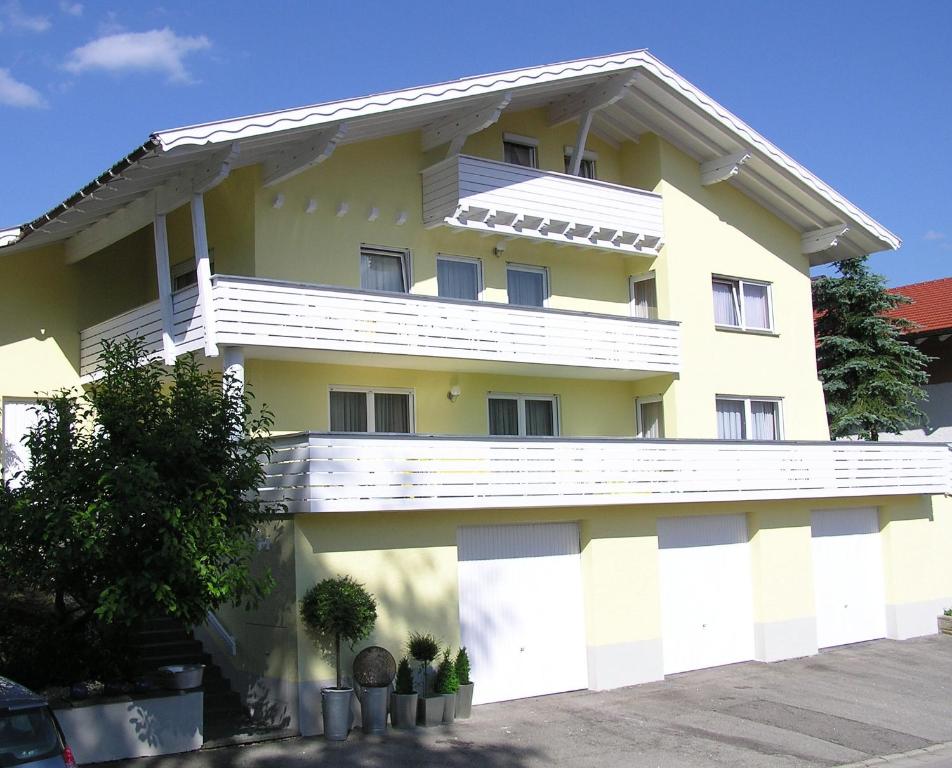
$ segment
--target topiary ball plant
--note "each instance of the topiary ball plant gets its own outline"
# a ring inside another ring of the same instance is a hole
[[[458,679],[460,685],[467,685],[471,683],[470,676],[470,661],[465,647],[461,647],[457,653],[454,666]]]
[[[319,639],[332,638],[334,643],[338,690],[342,688],[341,641],[346,640],[351,647],[370,633],[374,626],[377,616],[375,599],[362,585],[348,576],[324,579],[310,589],[301,600],[300,614],[305,626]]]
[[[438,668],[436,682],[436,692],[440,694],[454,694],[458,691],[460,683],[456,670],[454,662],[450,659],[450,649],[446,648]]]
[[[412,677],[408,659],[407,657],[403,657],[399,663],[395,681],[395,693],[401,695],[409,695],[414,693]]]
[[[426,696],[427,670],[428,665],[435,659],[439,652],[439,643],[433,635],[428,633],[411,633],[408,639],[407,647],[410,656],[421,664],[421,668],[423,673],[423,691],[422,696]]]

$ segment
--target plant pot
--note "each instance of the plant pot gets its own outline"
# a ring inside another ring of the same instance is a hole
[[[471,715],[471,711],[474,688],[473,682],[467,684],[461,684],[457,692],[456,718],[461,719],[469,719]]]
[[[395,693],[391,694],[390,713],[391,723],[394,728],[415,728],[417,723],[418,694],[414,692],[411,694],[399,694]]]
[[[162,683],[165,688],[171,690],[189,690],[202,686],[204,664],[184,664],[159,667],[158,671],[162,678]]]
[[[363,688],[360,699],[361,707],[361,723],[363,734],[369,734],[379,735],[386,733],[387,717],[387,707],[389,687],[368,686]]]
[[[452,724],[455,720],[456,712],[457,692],[447,694],[441,694],[444,707],[442,721],[445,724]]]
[[[351,701],[353,694],[353,688],[323,688],[322,693],[322,713],[325,739],[336,741],[346,740],[353,722],[353,715],[351,707]]]
[[[938,618],[938,629],[940,633],[952,635],[952,616],[940,615]]]
[[[431,727],[443,723],[444,705],[442,696],[421,697],[418,700],[417,723],[426,727]]]

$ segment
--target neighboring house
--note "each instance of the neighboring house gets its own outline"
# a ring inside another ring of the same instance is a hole
[[[935,632],[935,614],[952,602],[950,460],[948,447],[830,443],[814,354],[809,266],[899,247],[895,236],[651,54],[637,51],[519,70],[156,133],[79,193],[36,220],[0,236],[0,394],[12,425],[32,393],[82,383],[96,373],[100,339],[136,333],[166,362],[187,351],[244,377],[274,410],[278,437],[264,496],[289,503],[260,545],[279,587],[256,614],[222,610],[219,619],[236,640],[237,654],[223,659],[259,710],[297,717],[305,734],[319,729],[319,691],[334,671],[297,622],[297,600],[317,579],[349,573],[377,596],[380,620],[369,642],[401,654],[408,630],[428,631],[471,652],[478,701],[493,701],[582,688],[602,689],[660,679],[668,673],[753,659],[769,661],[817,653],[818,648],[885,636],[899,638]]]
[[[928,383],[925,388],[928,398],[921,406],[928,419],[928,424],[923,427],[908,429],[897,435],[883,435],[884,440],[898,440],[952,442],[952,278],[944,278],[890,289],[891,293],[900,294],[910,299],[911,303],[896,308],[890,315],[907,319],[915,325],[914,329],[903,336],[905,340],[915,345],[925,354],[933,358],[927,367]]]

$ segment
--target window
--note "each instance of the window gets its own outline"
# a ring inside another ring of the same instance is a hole
[[[538,168],[538,155],[537,151],[538,141],[533,138],[506,133],[503,136],[503,154],[504,162],[525,167]]]
[[[197,268],[194,259],[180,262],[174,265],[170,269],[170,273],[173,291],[177,291],[188,287],[197,284]],[[209,265],[211,274],[215,274],[214,249],[209,247]]]
[[[412,392],[405,390],[370,390],[351,388],[331,388],[330,393],[330,431],[335,432],[361,432],[409,434],[413,432],[413,403]]]
[[[637,435],[641,438],[649,438],[656,439],[665,437],[663,405],[661,396],[637,398],[636,405]]]
[[[583,154],[578,176],[588,179],[596,179],[596,167],[597,155],[593,152],[585,150]],[[567,145],[564,148],[564,169],[567,174],[571,173],[572,161],[574,154],[574,147]]]
[[[712,280],[715,322],[717,326],[737,328],[745,330],[769,330],[773,329],[770,285],[767,283],[714,276]]]
[[[632,317],[650,319],[658,319],[658,314],[656,284],[655,276],[653,272],[640,275],[635,275],[630,277],[630,304]]]
[[[507,277],[508,299],[509,304],[533,307],[544,307],[548,296],[548,276],[545,267],[538,267],[508,264],[507,269]]]
[[[782,440],[780,399],[757,399],[723,396],[716,397],[718,438],[736,440]]]
[[[361,272],[361,288],[367,290],[374,290],[401,293],[408,293],[410,284],[409,263],[409,251],[368,245],[363,244],[360,248]]]
[[[488,397],[489,421],[489,435],[528,436],[554,436],[558,434],[557,400],[556,396],[497,394],[493,393]]]
[[[477,259],[439,255],[437,259],[438,296],[442,297],[478,301],[482,290],[481,265]]]

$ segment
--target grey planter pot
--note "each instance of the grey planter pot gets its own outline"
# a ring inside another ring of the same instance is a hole
[[[390,688],[386,687],[366,687],[362,689],[362,694],[360,698],[361,708],[361,724],[363,733],[378,735],[385,733],[387,724],[387,707]]]
[[[444,706],[443,697],[439,695],[435,696],[425,697],[418,698],[418,710],[417,723],[426,727],[430,727],[438,725],[443,722]]]
[[[461,719],[469,719],[471,716],[471,712],[474,688],[474,683],[461,684],[457,693],[456,714],[456,718]]]
[[[939,615],[938,618],[938,629],[940,633],[952,635],[952,616]]]
[[[452,724],[455,720],[456,713],[457,693],[451,693],[449,694],[441,694],[444,707],[442,721],[445,724]]]
[[[394,728],[415,728],[417,723],[418,694],[414,692],[411,694],[391,694],[390,713],[391,723]]]
[[[353,720],[353,715],[351,707],[351,701],[353,694],[353,688],[323,688],[322,693],[322,712],[325,738],[334,741],[342,741],[347,739]]]

